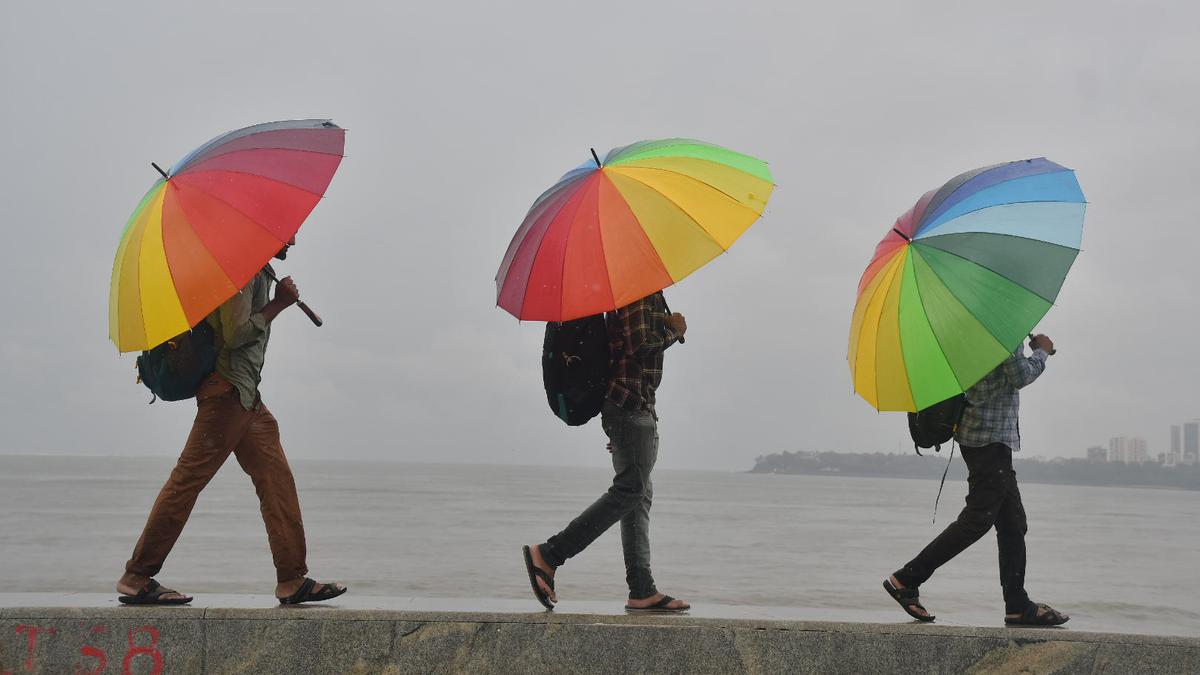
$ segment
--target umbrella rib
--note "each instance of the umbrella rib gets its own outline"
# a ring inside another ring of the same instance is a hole
[[[977,266],[1011,282],[1015,285],[1049,303],[1054,304],[1055,299],[1048,298],[988,266],[954,252],[946,250],[936,246],[931,246],[932,248]],[[1020,237],[1015,235],[996,233],[980,233],[984,234],[994,234],[1001,236],[1032,241],[1046,245],[1061,248],[1067,251],[1073,251],[1078,255],[1080,249],[1026,237]],[[929,246],[928,242],[939,237],[949,237],[961,233],[952,233],[922,240],[921,244]]]
[[[286,240],[280,239],[278,234],[274,233],[261,223],[223,198],[203,188],[193,184],[188,187],[197,190],[222,203],[235,212],[245,217],[248,221],[253,223],[262,230],[282,244],[286,243]],[[308,194],[315,194],[310,192]]]
[[[1087,204],[1085,202],[1062,200],[1049,200],[1039,199],[1037,200],[1020,200],[988,205],[967,211],[943,222],[939,223],[931,229],[936,229],[962,218],[975,213],[993,208],[1023,204],[1035,204],[1039,203],[1050,204]],[[926,236],[921,233],[914,232],[913,240]]]
[[[657,167],[639,166],[630,168],[657,171],[678,175],[702,185],[725,197],[736,204],[754,213],[756,217],[761,217],[762,213],[746,205],[736,198],[724,191],[694,176],[674,170]],[[714,162],[708,163],[723,166]],[[770,187],[774,188],[773,182]],[[707,160],[697,160],[700,161],[709,161]],[[687,158],[690,159],[698,159],[696,158]]]
[[[558,196],[571,184],[563,181],[554,185],[539,196],[527,212],[525,217],[510,243],[501,266],[497,271],[496,280],[499,285],[502,275],[506,279],[518,252],[522,244],[528,236],[533,224],[530,220],[530,216],[545,203]],[[534,221],[544,215],[544,211],[537,216]],[[498,286],[497,291],[499,300],[500,287]],[[528,223],[530,227],[524,227]]]
[[[879,362],[879,348],[880,342],[879,338],[880,328],[883,322],[883,307],[887,301],[887,296],[901,271],[904,265],[908,263],[906,258],[892,273],[887,282],[886,288],[877,288],[876,293],[883,292],[884,294],[881,302],[881,306],[875,329],[876,340],[875,359],[876,364],[875,371],[875,394],[876,400],[880,400],[879,391],[879,378],[880,370],[878,366]]]
[[[966,304],[958,294],[954,292],[951,284],[946,283],[946,281],[933,266],[927,263],[931,273],[939,279],[947,291],[980,326],[983,327],[988,336],[992,338],[994,342],[1002,348],[1007,349],[985,325],[978,315],[975,314]],[[991,270],[987,270],[1005,279],[1008,279]],[[1007,350],[1011,353],[1012,349]]]
[[[531,260],[529,273],[526,278],[525,287],[522,292],[521,299],[521,307],[523,312],[528,295],[529,287],[533,277],[533,269],[537,262],[544,244],[552,226],[574,195],[572,195],[559,208],[551,218],[544,231]],[[562,308],[561,301],[561,294],[560,292],[559,307],[559,316],[561,317]],[[565,267],[565,244],[564,246],[563,264]],[[577,202],[574,213],[578,212],[579,205]],[[561,271],[559,278],[561,290]],[[570,233],[568,229],[568,239]]]
[[[666,202],[676,209],[695,225],[699,230],[723,252],[727,252],[728,248],[724,246],[689,212],[665,194],[652,186],[643,182],[632,176],[621,174],[656,194]]]
[[[959,389],[965,393],[966,387],[963,386],[958,374],[950,364],[950,361],[946,353],[939,337],[931,325],[930,332],[935,337],[935,342],[938,346],[943,359],[947,365]],[[915,272],[916,263],[914,259],[914,282],[913,286],[917,293],[918,299],[918,305],[924,308],[919,279]],[[911,251],[912,255],[916,255],[917,251]],[[926,311],[926,320],[928,320],[928,314]],[[914,407],[916,407],[915,398],[914,396]],[[941,276],[937,277],[941,282]]]
[[[315,196],[322,199],[325,195],[293,184],[287,181],[274,178],[260,174],[234,169],[205,169],[186,172],[181,172],[175,175],[178,176],[186,174],[194,176],[209,173],[231,173],[256,177],[285,185]]]
[[[655,170],[678,175],[701,184],[723,195],[760,216],[761,213],[746,205],[732,195],[718,187],[693,175],[667,168],[651,166],[631,166],[628,168]],[[694,161],[702,162],[725,169],[747,174],[759,180],[763,179],[736,168],[706,159],[691,157],[683,157],[683,158]],[[772,189],[776,186],[772,181],[770,184]],[[627,164],[616,167],[620,168],[628,165]]]
[[[594,186],[596,192],[597,236],[600,243],[600,253],[604,261],[605,279],[609,297],[609,301],[605,306],[612,305],[615,310],[616,304],[615,294],[613,287],[612,275],[609,269],[607,251],[605,244],[604,229],[600,212],[600,181],[608,180],[611,187],[615,192],[616,188],[602,171]],[[565,254],[564,256],[564,268],[565,266]]]
[[[187,171],[191,167],[217,157],[236,154],[244,152],[249,152],[265,150],[274,150],[290,152],[298,152],[340,157],[346,156],[341,153],[327,152],[311,149],[273,146],[250,146],[222,152],[214,152],[192,160],[173,175],[179,175]]]

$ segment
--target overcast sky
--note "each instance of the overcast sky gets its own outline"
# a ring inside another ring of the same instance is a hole
[[[1200,54],[1195,31],[1200,12],[1193,3],[878,3],[716,2],[322,3],[286,2],[132,3],[4,3],[0,9],[0,104],[4,111],[0,171],[5,239],[0,258],[3,453],[177,455],[194,415],[193,402],[146,404],[150,394],[134,382],[134,360],[107,341],[108,286],[118,237],[131,211],[157,175],[148,162],[167,166],[204,141],[229,129],[276,119],[330,117],[347,129],[347,156],[281,271],[294,275],[304,297],[327,321],[319,330],[290,310],[275,323],[262,389],[292,457],[599,465],[609,461],[599,423],[570,429],[551,416],[539,377],[542,324],[520,323],[495,306],[494,274],[530,203],[563,173],[598,151],[646,138],[692,136],[766,159],[779,184],[764,215],[729,252],[666,293],[672,307],[689,318],[688,342],[669,351],[660,396],[661,467],[745,470],[759,454],[785,450],[910,451],[904,415],[876,412],[853,393],[845,355],[857,281],[878,240],[922,193],[976,166],[1042,155],[1076,170],[1088,202],[1083,251],[1042,326],[1060,348],[1041,380],[1023,394],[1023,452],[1036,456],[1075,456],[1115,435],[1145,436],[1153,454],[1168,449],[1169,425],[1200,416],[1196,257]]]

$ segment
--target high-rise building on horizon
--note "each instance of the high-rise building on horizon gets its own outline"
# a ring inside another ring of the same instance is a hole
[[[1122,436],[1110,438],[1109,444],[1108,459],[1109,462],[1127,463],[1129,460],[1129,438]]]
[[[1182,433],[1180,425],[1171,425],[1171,437],[1170,452],[1176,454],[1182,455]]]
[[[1182,455],[1183,463],[1188,464],[1195,464],[1200,463],[1200,420],[1195,420],[1183,424],[1183,442]]]
[[[1143,464],[1149,461],[1149,457],[1147,445],[1145,439],[1136,437],[1130,439],[1129,454],[1129,463]]]

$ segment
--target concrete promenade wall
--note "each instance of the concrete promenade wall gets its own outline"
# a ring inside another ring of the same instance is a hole
[[[299,675],[309,673],[968,673],[1200,673],[1200,639],[1077,632],[1071,630],[982,628],[928,625],[700,619],[683,616],[618,616],[539,613],[503,614],[350,610],[315,607],[251,609],[121,607],[117,608],[0,608],[0,675],[32,673],[238,673]]]

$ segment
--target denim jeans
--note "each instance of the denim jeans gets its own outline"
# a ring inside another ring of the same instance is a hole
[[[917,587],[931,577],[934,571],[978,540],[994,526],[997,536],[1000,578],[1007,613],[1022,612],[1030,602],[1024,587],[1026,564],[1025,535],[1027,531],[1027,521],[1012,464],[1012,450],[1003,444],[995,443],[982,447],[961,447],[962,456],[969,470],[966,504],[955,522],[951,524],[911,561],[893,575],[906,587]]]
[[[652,501],[651,472],[657,459],[658,443],[657,422],[652,412],[624,410],[607,401],[602,411],[602,425],[610,440],[613,465],[615,474],[612,486],[559,533],[549,538],[539,549],[548,564],[558,567],[583,550],[611,526],[619,521],[630,599],[649,598],[657,593],[650,569],[649,514]]]

